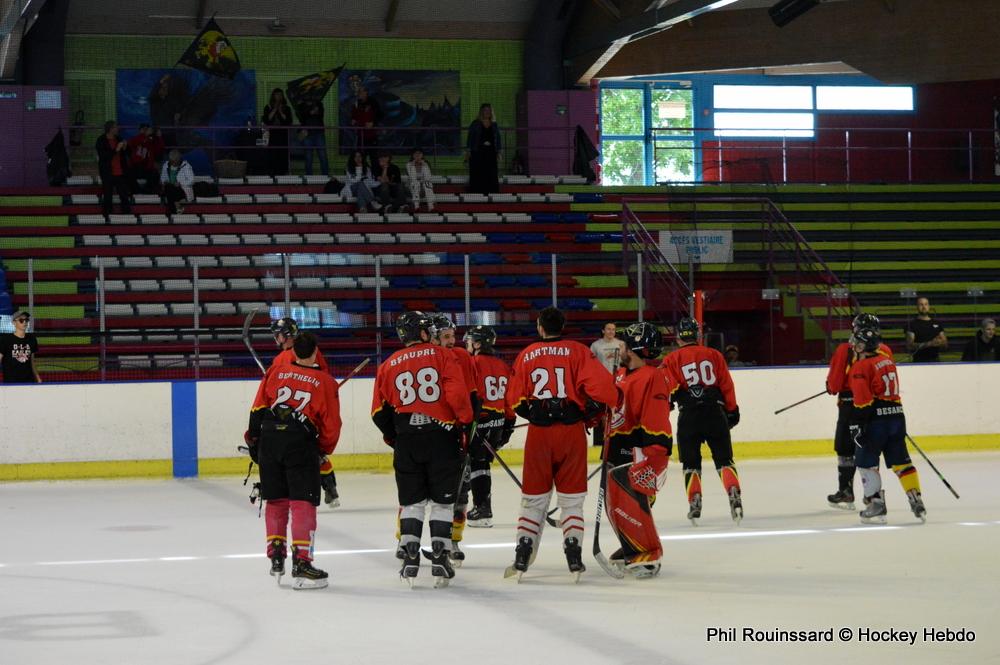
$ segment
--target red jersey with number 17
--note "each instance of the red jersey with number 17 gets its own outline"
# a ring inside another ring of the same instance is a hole
[[[850,369],[849,388],[853,392],[855,412],[874,406],[876,410],[875,415],[896,415],[901,412],[901,402],[899,381],[897,368],[892,358],[879,354],[861,359],[855,362]],[[890,409],[897,406],[898,410]]]
[[[717,389],[721,394],[727,412],[735,411],[737,407],[734,385],[724,358],[719,351],[699,344],[687,344],[670,353],[663,361],[661,369],[666,375],[667,383],[672,387],[672,391],[685,390],[693,394],[699,387],[703,390]]]
[[[553,338],[531,344],[518,355],[513,366],[506,399],[511,409],[516,411],[521,404],[535,400],[561,399],[576,405],[582,414],[588,398],[614,408],[619,400],[619,392],[610,373],[598,361],[590,349],[578,342]]]
[[[420,343],[398,350],[380,365],[377,371],[372,404],[372,418],[377,419],[378,414],[388,408],[397,413],[419,413],[444,424],[471,423],[473,418],[470,397],[460,366],[449,349],[427,343]]]
[[[307,416],[318,432],[318,445],[325,454],[332,453],[338,442],[342,424],[340,413],[337,382],[326,372],[317,367],[308,367],[297,364],[275,365],[267,371],[260,384],[251,410],[250,431],[252,437],[257,439],[265,410],[284,404]]]

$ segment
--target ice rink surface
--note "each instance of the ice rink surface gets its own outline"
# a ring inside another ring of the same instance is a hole
[[[996,478],[1000,477],[1000,454],[937,454],[934,461],[963,497],[956,501],[922,461],[918,461],[929,520],[922,526],[912,516],[896,478],[883,470],[889,513],[888,527],[860,526],[856,514],[827,508],[824,496],[835,488],[835,458],[749,461],[740,465],[746,519],[734,527],[718,479],[705,475],[705,517],[698,528],[688,524],[679,469],[675,463],[654,510],[665,547],[664,571],[654,580],[611,580],[589,556],[597,481],[592,481],[587,503],[586,574],[575,585],[566,570],[560,535],[550,528],[544,535],[539,557],[520,585],[501,576],[511,561],[518,494],[501,469],[494,467],[494,529],[466,529],[467,560],[448,589],[432,589],[429,566],[423,566],[415,590],[400,582],[394,549],[395,491],[391,475],[338,473],[343,506],[331,511],[320,509],[316,564],[332,574],[329,589],[292,592],[287,576],[280,589],[269,575],[263,554],[264,526],[239,479],[0,483],[0,507],[5,545],[0,552],[0,661],[3,665],[120,663],[158,665],[313,663],[556,664],[845,663],[1000,663],[1000,508]],[[743,641],[743,628],[762,631],[833,630],[833,643],[763,643]],[[975,630],[973,643],[925,641],[924,629]],[[915,642],[864,642],[860,636],[888,630],[917,632]],[[707,639],[710,628],[738,629],[735,643]],[[601,528],[605,553],[617,547],[606,521]]]

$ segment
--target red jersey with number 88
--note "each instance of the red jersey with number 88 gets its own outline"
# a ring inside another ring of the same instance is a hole
[[[380,365],[377,371],[372,406],[372,418],[388,406],[398,413],[419,413],[444,424],[471,423],[473,418],[469,392],[459,364],[451,350],[427,343],[421,343],[398,350]]]

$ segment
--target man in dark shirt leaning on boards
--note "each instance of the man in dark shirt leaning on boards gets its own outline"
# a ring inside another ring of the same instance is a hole
[[[906,349],[911,355],[912,362],[935,362],[939,361],[940,352],[946,350],[948,342],[942,325],[935,321],[930,313],[930,306],[928,298],[921,297],[916,300],[917,312],[916,318],[908,322],[904,329],[906,344]]]

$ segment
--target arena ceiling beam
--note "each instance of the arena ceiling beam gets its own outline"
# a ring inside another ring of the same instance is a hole
[[[733,4],[736,0],[680,0],[661,7],[658,2],[652,3],[647,10],[630,15],[623,15],[620,20],[609,24],[605,18],[597,29],[580,34],[577,38],[567,43],[566,57],[570,62],[570,69],[574,80],[579,84],[586,84],[626,45],[657,33],[702,14]]]

